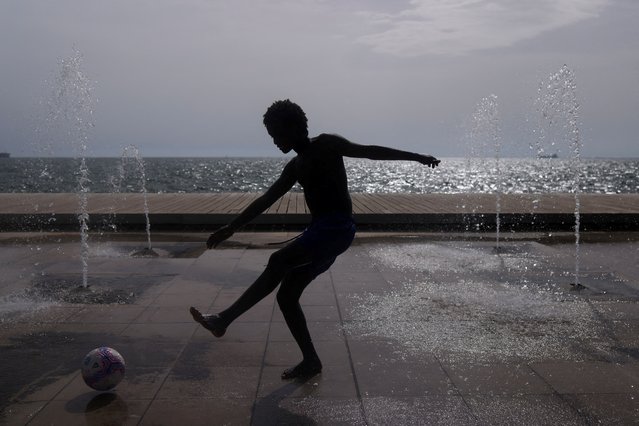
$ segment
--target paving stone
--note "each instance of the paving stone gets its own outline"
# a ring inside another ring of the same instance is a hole
[[[280,366],[291,367],[298,364],[302,359],[301,351],[296,343],[288,341],[269,341],[264,360],[264,365],[269,366]],[[349,356],[347,348],[344,341],[317,341],[315,345],[316,350],[324,366],[345,365],[349,364]]]
[[[354,398],[323,397],[313,396],[290,398],[292,397],[282,398],[278,392],[256,400],[252,425],[335,425],[362,426],[366,424],[362,412],[360,402]]]
[[[236,321],[230,326],[220,342],[265,342],[269,335],[269,322],[254,322]],[[218,340],[218,339],[210,333],[211,332],[203,327],[199,327],[193,336],[192,341],[201,341],[210,342]]]
[[[580,395],[566,395],[565,397],[569,403],[588,419],[591,424],[622,425],[630,425],[639,423],[639,397],[633,394],[582,394]]]
[[[473,413],[479,419],[480,424],[503,425],[589,425],[588,419],[572,407],[564,400],[557,395],[526,395],[522,396],[469,396],[465,398]]]
[[[426,356],[420,359],[406,354],[389,341],[371,342],[351,341],[349,344],[356,376],[362,397],[419,397],[431,394],[455,394],[458,392],[437,359],[433,356]]]
[[[364,397],[363,402],[366,418],[369,425],[386,425],[390,426],[401,425],[477,425],[481,424],[471,412],[461,396],[436,395],[434,396],[410,397]]]
[[[212,398],[208,399],[188,399],[172,400],[156,399],[150,405],[139,425],[205,425],[209,424],[248,425],[251,419],[253,399],[219,398]]]
[[[330,322],[334,322],[339,321],[339,313],[337,307],[334,305],[308,305],[302,307],[306,321],[323,322],[321,321]],[[280,309],[274,309],[272,321],[277,322],[281,322],[285,321]]]
[[[38,425],[70,425],[103,424],[133,425],[138,424],[152,400],[145,400],[123,399],[116,393],[109,392],[105,393],[88,392],[69,401],[51,401],[40,410],[29,424]]]
[[[146,283],[139,298],[127,305],[57,303],[40,308],[41,301],[30,301],[12,315],[0,309],[0,356],[10,361],[0,364],[3,383],[0,424],[157,424],[346,424],[350,425],[511,424],[633,424],[639,416],[639,313],[634,274],[637,243],[584,245],[584,280],[597,291],[576,293],[556,284],[570,279],[574,244],[504,243],[504,251],[495,253],[491,242],[410,240],[406,242],[356,244],[308,288],[301,300],[313,339],[324,365],[323,373],[304,381],[281,381],[281,371],[298,363],[302,358],[277,306],[275,291],[231,325],[223,339],[215,338],[191,318],[187,308],[192,305],[214,313],[232,304],[261,272],[274,249],[230,249],[198,251],[199,257],[140,259],[111,255],[91,258],[93,283]],[[42,272],[78,277],[77,244],[57,243],[32,253],[28,247],[9,246],[11,252],[0,251],[0,262],[11,277]],[[79,374],[79,363],[86,352],[99,345],[113,346],[126,358],[128,374],[113,392],[99,393],[88,388]],[[0,279],[2,299],[22,289]],[[391,322],[394,327],[357,327],[381,320]],[[167,243],[157,250],[180,252],[180,243]],[[274,235],[257,234],[247,240],[270,241]],[[545,342],[553,346],[534,348],[530,342]],[[31,279],[19,285],[31,286]]]
[[[332,341],[344,341],[344,334],[342,328],[341,323],[336,321],[307,321],[307,325],[313,341],[315,342]],[[294,339],[285,322],[272,322],[269,333],[269,341],[283,341],[292,342]]]
[[[468,363],[466,364],[444,364],[444,368],[448,375],[462,395],[519,395],[542,394],[551,394],[555,391],[526,364],[510,364],[502,363],[484,364]]]
[[[209,341],[197,340],[191,340],[185,347],[175,365],[175,368],[184,366],[197,365],[204,369],[211,367],[259,367],[263,361],[266,342],[247,342],[225,341],[222,338]]]
[[[560,394],[608,393],[639,394],[639,364],[628,364],[624,365],[606,362],[564,362],[551,362],[532,364],[532,369],[548,383]]]
[[[260,367],[215,367],[200,365],[190,365],[180,364],[174,368],[163,383],[157,395],[157,399],[169,400],[225,398],[254,398],[257,392],[258,382],[260,374]]]
[[[324,365],[322,373],[308,379],[300,380],[285,381],[281,379],[281,375],[285,368],[277,366],[265,366],[262,374],[258,396],[262,398],[278,399],[304,397],[311,397],[324,398],[328,397],[345,398],[357,398],[357,393],[353,374],[348,364],[339,365]]]

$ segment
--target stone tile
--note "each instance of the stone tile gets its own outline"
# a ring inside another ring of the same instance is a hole
[[[394,364],[374,366],[355,363],[355,372],[361,394],[366,397],[385,396],[391,397],[412,396],[423,396],[433,394],[456,394],[456,390],[439,365],[434,363],[414,364]]]
[[[133,305],[142,306],[149,306],[153,304],[155,300],[161,293],[163,289],[157,287],[148,290],[134,300]]]
[[[235,268],[238,262],[238,258],[225,256],[225,250],[219,251],[207,251],[185,270],[180,275],[182,279],[207,282],[215,284],[219,284],[219,277],[228,276]]]
[[[157,296],[153,302],[152,306],[159,307],[186,307],[186,309],[191,306],[197,305],[202,299],[201,295],[197,293],[193,293],[171,294],[164,293]]]
[[[294,398],[282,398],[276,393],[267,397],[256,399],[252,424],[257,425],[335,425],[362,426],[366,424],[363,417],[360,403],[357,399],[351,398],[319,397],[315,395],[306,397]]]
[[[226,333],[221,340],[223,342],[265,342],[269,333],[269,322],[248,322],[236,321],[228,328]],[[193,341],[199,340],[209,342],[217,340],[208,330],[203,327],[199,327],[193,337]]]
[[[68,401],[51,401],[37,414],[29,424],[34,425],[76,425],[99,424],[135,425],[140,421],[151,401],[147,400],[135,400],[122,398],[115,392],[88,392]]]
[[[79,371],[75,371],[68,374],[60,375],[53,373],[34,384],[33,383],[22,389],[20,393],[15,397],[16,401],[24,402],[45,401],[52,399],[72,382],[81,377]]]
[[[186,280],[195,281],[208,282],[215,286],[222,287],[224,284],[224,277],[230,275],[234,267],[235,263],[231,264],[219,265],[194,264],[185,271],[180,274],[180,278]]]
[[[374,331],[366,332],[361,331],[367,328],[370,329],[370,327],[365,327],[366,322],[362,321],[344,320],[342,326],[346,337],[349,342],[384,342],[397,345],[397,341],[387,335],[383,335]]]
[[[238,249],[234,248],[216,248],[218,249],[204,251],[196,260],[196,263],[210,264],[213,263],[227,264],[232,263],[231,260],[239,260],[243,256],[247,249],[241,248]],[[203,236],[203,238],[207,238],[207,236]]]
[[[531,364],[531,368],[556,390],[560,394],[607,393],[630,393],[635,394],[639,393],[639,371],[638,364],[629,364],[623,365],[604,362],[552,362]]]
[[[554,392],[532,369],[525,364],[506,364],[502,363],[484,364],[466,363],[468,364],[454,364],[444,365],[445,370],[452,381],[462,395],[475,394],[504,395],[543,394],[550,394]]]
[[[262,272],[264,268],[263,266],[258,270],[234,269],[232,273],[226,276],[216,276],[216,283],[222,286],[223,290],[243,291],[247,289],[252,284],[253,284]]]
[[[631,394],[583,394],[579,395],[566,395],[565,397],[574,408],[587,418],[590,424],[621,425],[626,425],[637,424],[639,421],[639,398]]]
[[[480,424],[501,425],[584,425],[588,424],[587,420],[557,395],[527,395],[518,397],[508,396],[469,396],[465,398],[473,413],[479,419]]]
[[[188,343],[176,363],[175,368],[192,365],[202,366],[203,368],[210,367],[258,367],[262,365],[266,343],[262,342],[226,342],[223,338],[207,342],[199,340],[194,340]]]
[[[396,397],[415,397],[433,394],[457,394],[456,389],[439,363],[433,356],[425,356],[418,359],[395,350],[392,346],[392,342],[356,342],[348,341],[359,388],[363,397],[375,397],[379,396]]]
[[[125,337],[148,339],[153,339],[162,342],[162,341],[177,342],[185,342],[191,338],[198,325],[192,322],[188,323],[156,323],[132,324],[128,325],[121,335]]]
[[[339,310],[342,321],[361,320],[362,312],[359,310],[363,303],[362,299],[362,295],[357,293],[337,293],[338,304]]]
[[[401,364],[420,363],[425,361],[436,364],[437,360],[433,355],[417,356],[408,352],[395,341],[390,339],[370,340],[363,340],[352,341],[349,337],[348,343],[354,363],[367,364],[374,366],[385,364]]]
[[[70,260],[62,259],[57,262],[47,265],[42,268],[42,272],[48,275],[53,274],[55,275],[60,274],[66,274],[70,271],[77,271],[78,275],[82,273],[82,271],[79,258],[76,260]],[[91,259],[89,259],[89,270],[92,271],[91,266],[95,266],[95,262]],[[127,268],[131,268],[130,264],[127,263]]]
[[[46,401],[34,401],[32,402],[21,402],[10,405],[3,410],[0,410],[0,421],[5,425],[25,425],[43,409],[48,402]]]
[[[153,399],[167,376],[169,371],[168,367],[145,368],[133,365],[129,362],[127,365],[124,378],[115,388],[109,391],[115,393],[124,400],[134,399],[149,400]],[[77,374],[71,382],[59,393],[52,399],[56,401],[69,401],[79,397],[89,392],[97,394],[101,393],[90,388],[84,381],[81,374]]]
[[[332,275],[329,271],[325,272],[319,276],[309,284],[305,290],[305,293],[309,292],[312,293],[333,293],[333,286]]]
[[[194,259],[170,259],[159,257],[155,258],[149,258],[142,266],[141,270],[151,270],[154,274],[171,275],[178,275],[190,270],[194,262]]]
[[[67,322],[88,323],[114,323],[127,324],[135,321],[147,307],[142,306],[128,305],[98,305],[96,306],[86,306],[69,318],[68,317]]]
[[[351,271],[347,272],[331,272],[334,284],[335,291],[339,293],[381,292],[390,291],[393,289],[393,285],[383,276],[379,272],[359,271]]]
[[[185,293],[186,294],[195,294],[204,299],[210,298],[212,301],[222,288],[222,286],[205,280],[202,281],[198,280],[186,280],[179,277],[170,282],[163,291],[162,294],[173,294],[177,295]]]
[[[157,399],[170,400],[193,399],[228,398],[254,398],[257,392],[258,382],[260,374],[260,367],[214,367],[199,365],[191,365],[179,364],[172,370],[157,395]]]
[[[217,295],[213,300],[212,305],[214,308],[223,309],[229,306],[233,303],[243,294],[244,290],[242,289],[224,289],[219,291]],[[264,299],[258,303],[266,301]],[[274,295],[273,297],[270,301],[274,300]]]
[[[366,418],[370,425],[474,425],[480,424],[468,407],[461,396],[433,395],[435,396],[411,397],[363,397],[363,404]]]
[[[316,321],[309,321],[307,323],[313,342],[332,341],[344,341],[344,336],[340,322]],[[270,341],[284,341],[293,342],[294,340],[285,322],[273,322],[270,327],[269,338]]]
[[[83,334],[84,333],[89,333],[107,335],[111,336],[105,336],[105,345],[107,340],[112,340],[112,336],[119,336],[129,325],[122,323],[77,323],[61,323],[52,325],[51,331]]]
[[[339,313],[335,305],[311,305],[302,307],[306,321],[320,322],[321,321],[338,322],[340,320]],[[285,321],[283,315],[279,307],[274,310],[272,321],[277,321],[281,322]]]
[[[247,399],[221,398],[202,399],[154,400],[139,425],[205,425],[209,424],[230,425],[250,425],[253,400]]]
[[[285,367],[265,366],[261,377],[258,395],[260,398],[277,399],[304,397],[357,398],[355,382],[349,365],[332,365],[328,366],[324,364],[322,373],[305,380],[282,381],[281,375]]]
[[[307,289],[302,295],[300,299],[300,305],[304,306],[321,305],[336,305],[336,300],[335,295],[332,291],[327,291],[323,292]]]
[[[280,366],[291,367],[299,363],[302,359],[301,351],[295,342],[275,341],[269,341],[267,347],[264,363],[267,366]],[[315,343],[315,347],[324,367],[329,366],[334,366],[349,365],[349,357],[345,342],[341,341],[323,341]]]
[[[273,311],[274,307],[267,304],[263,304],[260,302],[236,319],[236,322],[269,322],[273,315]],[[213,310],[216,310],[214,306]]]
[[[614,301],[596,301],[592,303],[592,305],[598,313],[607,319],[614,320],[639,320],[639,303],[636,301],[622,301],[618,302]]]
[[[77,314],[84,309],[80,306],[55,306],[57,305],[40,307],[34,303],[33,308],[25,311],[21,310],[16,310],[16,316],[11,316],[10,320],[5,320],[6,322],[21,323],[52,323],[71,322],[75,319]],[[24,306],[20,308],[28,308]]]
[[[214,311],[218,311],[226,308],[233,304],[243,293],[244,289],[239,290],[235,289],[230,290],[228,289],[223,289],[217,296],[214,300],[212,307]],[[256,304],[254,308],[267,306],[272,308],[275,303],[276,294],[274,291]]]
[[[193,318],[188,309],[190,307],[182,306],[177,307],[173,306],[150,306],[145,308],[145,310],[132,322],[139,323],[194,323]]]
[[[117,350],[124,358],[127,366],[143,368],[157,368],[168,367],[173,364],[184,347],[184,343],[168,341],[160,341],[150,338],[125,337],[118,342]]]
[[[33,280],[29,268],[26,268],[18,272],[9,270],[4,275],[2,281],[0,281],[0,297],[9,299],[17,294],[22,293],[24,289],[30,287]],[[4,265],[3,268],[8,269]]]

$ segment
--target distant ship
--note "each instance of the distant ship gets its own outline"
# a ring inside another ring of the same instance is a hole
[[[8,158],[10,157],[10,153],[4,152],[0,152],[0,158]]]

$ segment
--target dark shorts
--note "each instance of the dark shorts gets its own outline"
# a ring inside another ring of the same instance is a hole
[[[354,238],[356,229],[355,224],[351,216],[343,215],[329,215],[313,220],[296,241],[292,244],[299,244],[312,253],[312,260],[311,264],[304,265],[312,274],[315,277],[329,269],[339,255],[346,251],[351,244]]]

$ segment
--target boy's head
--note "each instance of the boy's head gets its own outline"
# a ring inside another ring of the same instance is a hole
[[[308,138],[307,118],[304,112],[300,106],[287,99],[274,102],[267,110],[263,117],[263,122],[266,127],[269,134],[274,138],[286,135],[296,137]]]

